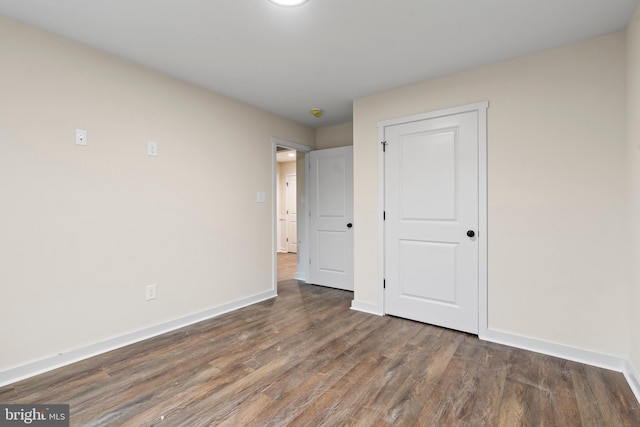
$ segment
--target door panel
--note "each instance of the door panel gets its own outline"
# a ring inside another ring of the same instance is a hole
[[[330,272],[343,273],[347,271],[345,261],[346,263],[345,249],[347,245],[345,232],[337,232],[333,231],[319,230],[317,235],[318,237],[318,242],[317,267],[320,272]]]
[[[401,148],[401,166],[402,214],[404,219],[430,219],[455,220],[456,204],[455,154],[456,134],[455,130],[447,129],[439,131],[405,136]]]
[[[425,242],[402,240],[400,244],[400,264],[399,268],[402,273],[400,283],[403,288],[399,290],[403,296],[419,300],[455,304],[456,298],[456,244],[437,242]]]
[[[316,188],[318,204],[317,208],[318,212],[318,218],[323,219],[332,219],[330,218],[343,219],[346,215],[346,195],[345,186],[347,181],[346,176],[347,170],[346,161],[346,157],[342,155],[327,155],[325,153],[314,156],[315,160],[317,184]]]
[[[385,274],[386,278],[385,311],[390,314],[473,333],[478,332],[478,250],[477,237],[469,238],[466,234],[468,230],[478,230],[478,124],[476,111],[389,126],[385,128],[386,149],[385,156]]]
[[[310,152],[309,190],[309,213],[310,265],[308,282],[315,284],[353,291],[353,229],[347,225],[353,223],[353,152],[351,146]]]

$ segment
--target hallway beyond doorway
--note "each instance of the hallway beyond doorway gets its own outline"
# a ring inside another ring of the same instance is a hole
[[[295,277],[297,269],[297,253],[286,253],[278,252],[277,255],[277,280],[278,282],[286,280],[293,280]]]

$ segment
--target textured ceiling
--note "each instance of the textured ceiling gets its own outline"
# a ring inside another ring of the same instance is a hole
[[[352,100],[370,94],[622,30],[627,26],[639,0],[311,0],[297,8],[282,8],[261,0],[0,0],[0,14],[113,54],[313,127],[319,127],[352,121]],[[311,107],[323,108],[324,115],[320,120],[308,113]]]

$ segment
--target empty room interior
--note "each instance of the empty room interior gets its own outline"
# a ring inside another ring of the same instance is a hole
[[[453,1],[449,0],[305,0],[187,1],[147,0],[79,1],[0,0],[0,425],[46,405],[66,405],[70,426],[475,425],[640,426],[640,9],[638,0]]]

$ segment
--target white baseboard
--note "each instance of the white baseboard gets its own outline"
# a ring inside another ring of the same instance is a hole
[[[245,298],[188,316],[83,347],[0,372],[0,387],[52,370],[147,339],[239,309],[251,305],[276,297],[276,292],[272,290]],[[640,376],[631,363],[627,360],[621,358],[559,344],[516,335],[496,330],[487,330],[480,333],[479,338],[483,340],[505,345],[616,371],[623,373],[636,398],[640,403]],[[379,305],[360,302],[352,299],[351,309],[370,314],[380,316],[384,315]]]
[[[630,384],[637,397],[640,386],[639,377],[627,360],[622,358],[564,345],[526,337],[495,330],[480,331],[479,338],[483,340],[561,358],[619,372],[623,372],[628,379],[631,378],[636,384]],[[364,303],[354,300],[352,302],[351,309],[377,315],[384,315],[379,305]]]
[[[193,324],[263,301],[277,297],[276,292],[271,290],[194,314],[110,339],[40,360],[0,372],[0,387],[52,370],[101,354],[178,329]]]
[[[577,362],[620,372],[624,372],[627,361],[622,358],[582,349],[545,341],[511,334],[505,332],[494,330],[489,330],[482,332],[479,336],[480,339],[510,346]]]
[[[637,400],[640,402],[640,376],[637,371],[629,361],[626,361],[625,366],[624,372],[625,377]]]
[[[372,304],[360,302],[352,299],[351,310],[359,311],[374,315],[383,316],[384,314],[380,306],[376,304]]]

